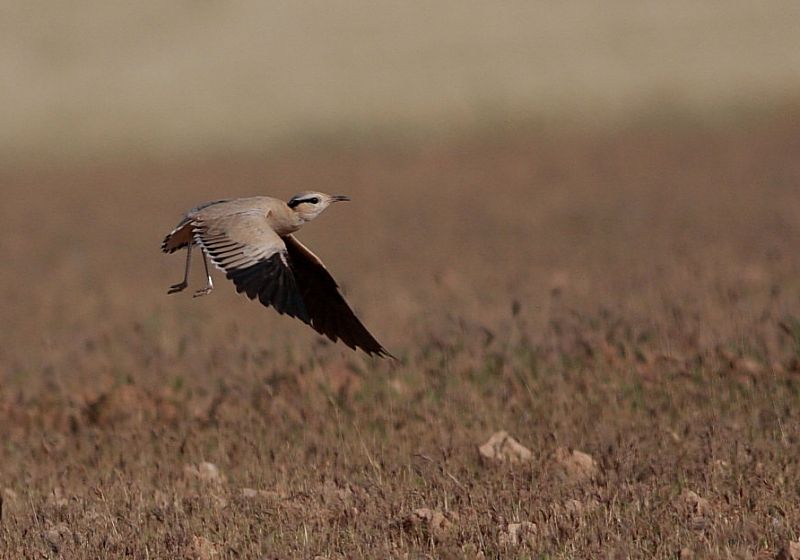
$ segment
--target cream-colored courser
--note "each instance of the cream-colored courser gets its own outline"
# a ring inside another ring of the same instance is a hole
[[[340,340],[352,349],[359,348],[370,355],[391,356],[358,319],[339,291],[337,284],[320,259],[291,235],[319,215],[334,202],[347,201],[349,197],[315,192],[303,192],[292,197],[288,202],[264,196],[208,202],[190,210],[162,242],[162,250],[169,254],[186,247],[187,253],[183,281],[170,287],[169,294],[187,289],[192,250],[197,245],[201,250],[208,284],[193,295],[198,296],[210,293],[213,287],[206,256],[235,284],[237,292],[243,292],[251,299],[258,299],[264,306],[271,306],[279,313],[298,318],[333,341]]]

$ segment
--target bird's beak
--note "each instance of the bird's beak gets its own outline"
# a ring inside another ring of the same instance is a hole
[[[349,201],[351,200],[349,196],[343,195],[333,195],[330,199],[334,202],[345,201]]]

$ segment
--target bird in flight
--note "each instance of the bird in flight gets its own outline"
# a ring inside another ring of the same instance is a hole
[[[359,348],[369,355],[394,358],[370,333],[356,316],[338,289],[338,285],[319,258],[295,238],[293,234],[335,202],[351,200],[347,196],[305,191],[292,197],[288,202],[265,196],[220,200],[205,203],[188,211],[175,228],[164,238],[161,250],[169,254],[186,247],[185,271],[183,280],[168,289],[169,295],[187,289],[193,247],[200,247],[207,280],[206,286],[194,293],[195,298],[209,293],[214,289],[207,258],[235,284],[238,294],[243,292],[251,299],[257,299],[266,307],[272,306],[277,312],[299,319],[333,341],[340,340],[353,349]]]

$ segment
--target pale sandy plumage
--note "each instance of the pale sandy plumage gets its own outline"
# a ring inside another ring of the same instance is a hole
[[[350,199],[340,195],[334,196],[317,192],[305,192],[294,196],[288,202],[265,196],[208,202],[189,211],[162,243],[162,251],[170,253],[186,247],[187,255],[183,281],[170,287],[168,293],[180,292],[187,287],[193,246],[200,246],[208,282],[206,287],[196,292],[195,296],[204,295],[213,291],[213,284],[208,268],[206,256],[234,283],[237,291],[281,313],[300,319],[333,341],[340,340],[353,349],[359,348],[371,355],[392,357],[358,319],[341,294],[335,281],[319,258],[297,240],[292,234],[316,217],[332,203]]]

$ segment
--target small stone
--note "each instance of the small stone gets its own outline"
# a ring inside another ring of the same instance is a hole
[[[686,489],[679,497],[679,506],[692,516],[707,516],[713,513],[713,509],[709,500],[703,498],[693,491]]]
[[[250,488],[243,488],[241,492],[242,493],[242,497],[250,499],[256,498],[259,496],[259,492],[257,490]]]
[[[555,450],[554,457],[556,462],[562,470],[563,474],[572,482],[581,482],[595,478],[599,471],[597,464],[591,455],[577,450],[571,450],[565,447],[560,447]]]
[[[466,560],[485,560],[486,557],[484,552],[477,547],[474,543],[466,543],[461,547],[462,557]]]
[[[187,551],[186,556],[188,560],[210,560],[220,555],[220,553],[217,545],[205,537],[196,535],[192,537],[192,542]]]
[[[667,428],[664,428],[665,431],[675,443],[679,443],[681,441],[681,437],[680,436],[674,429],[666,427]]]
[[[59,523],[44,532],[44,538],[54,553],[58,553],[66,542],[72,537],[72,532],[67,525],[63,523]]]
[[[248,499],[260,499],[270,501],[278,501],[287,499],[289,496],[287,492],[276,490],[259,490],[251,488],[242,488],[241,493],[242,497]]]
[[[184,473],[187,477],[195,479],[208,484],[221,485],[226,482],[226,478],[215,464],[208,462],[202,462],[197,465],[188,465],[184,467]]]
[[[489,460],[501,462],[518,463],[531,461],[533,457],[532,452],[522,445],[505,431],[500,431],[493,434],[486,443],[479,447],[479,452],[481,456]]]
[[[398,378],[394,378],[389,380],[388,385],[396,394],[400,396],[404,396],[409,394],[409,387],[407,383]]]
[[[763,365],[751,357],[744,356],[735,361],[734,365],[736,369],[751,375],[758,375],[763,373],[765,369]]]
[[[61,508],[68,507],[69,501],[61,487],[55,487],[50,495],[48,496],[47,500],[49,504],[56,507]]]
[[[594,499],[590,499],[585,503],[575,499],[568,499],[563,505],[563,511],[575,518],[579,517],[585,514],[595,511],[600,505],[598,501]]]
[[[499,540],[499,545],[507,547],[515,547],[525,545],[532,547],[535,545],[535,541],[537,526],[533,523],[526,521],[519,523],[511,523],[507,525],[507,530],[500,535]]]
[[[712,469],[720,474],[727,473],[730,469],[730,462],[720,459],[715,459],[712,463]]]
[[[88,417],[91,422],[101,426],[107,426],[123,424],[139,424],[150,421],[156,417],[156,406],[149,394],[136,386],[127,384],[116,387],[107,393],[103,394],[96,400],[88,405],[86,410]]]
[[[440,539],[448,534],[453,527],[452,522],[441,512],[427,508],[419,508],[404,519],[403,525],[407,530],[414,529],[423,529],[434,537]]]

